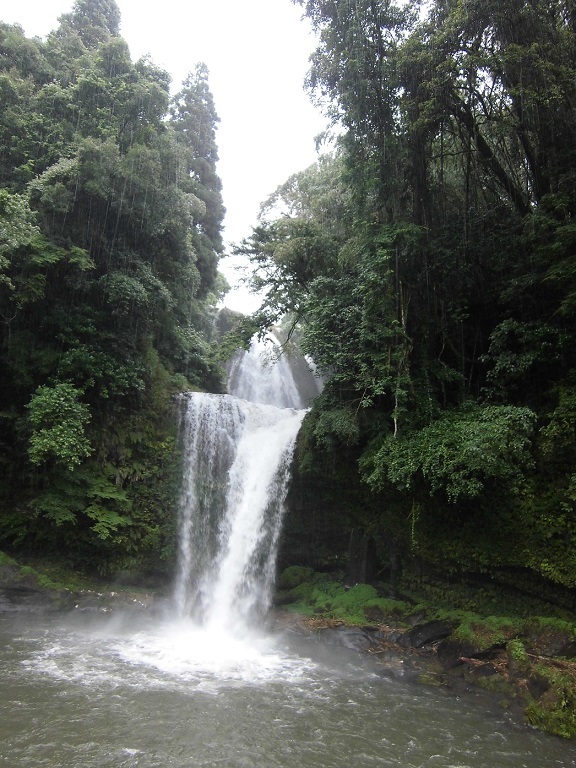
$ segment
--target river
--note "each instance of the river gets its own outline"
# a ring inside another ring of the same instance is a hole
[[[376,661],[347,650],[324,646],[287,633],[265,634],[252,633],[241,638],[200,628],[190,622],[147,616],[77,614],[55,617],[3,616],[0,622],[1,663],[0,765],[15,768],[193,768],[204,766],[232,768],[433,768],[566,768],[576,765],[574,745],[511,722],[499,708],[494,710],[469,698],[379,675]]]

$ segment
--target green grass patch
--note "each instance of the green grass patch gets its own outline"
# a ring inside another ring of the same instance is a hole
[[[377,624],[387,620],[398,620],[412,610],[412,606],[402,601],[380,597],[378,591],[374,586],[366,584],[358,584],[349,588],[324,574],[313,573],[309,579],[299,583],[291,589],[280,592],[280,602],[289,610],[307,616],[340,620],[348,624]],[[280,578],[280,584],[287,584],[283,573]]]
[[[500,646],[504,647],[509,641],[521,635],[524,630],[524,622],[520,619],[498,616],[483,617],[475,615],[470,615],[460,623],[452,635],[457,639],[467,641],[480,651],[488,650],[493,647]]]

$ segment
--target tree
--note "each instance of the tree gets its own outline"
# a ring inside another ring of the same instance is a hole
[[[32,464],[40,464],[51,457],[62,463],[70,470],[79,465],[93,451],[85,435],[85,425],[91,419],[88,407],[79,401],[80,392],[69,384],[61,383],[53,387],[40,386],[27,406],[29,422],[32,428],[28,451]]]
[[[94,48],[111,37],[119,35],[120,23],[120,10],[115,0],[75,0],[74,6],[71,13],[65,14],[60,17],[60,29],[58,34],[62,36],[71,32],[77,33],[84,46],[89,49]]]
[[[205,204],[204,210],[198,219],[194,243],[197,252],[203,291],[212,290],[215,284],[217,259],[223,249],[222,234],[222,224],[225,212],[221,194],[221,182],[217,175],[216,166],[218,159],[216,140],[216,128],[219,120],[208,84],[208,68],[201,62],[187,77],[180,92],[175,96],[171,109],[171,124],[175,131],[177,140],[183,149],[181,156],[182,164],[179,170],[178,181],[184,191],[192,193]]]

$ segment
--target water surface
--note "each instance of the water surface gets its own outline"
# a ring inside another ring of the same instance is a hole
[[[76,616],[43,618],[4,616],[0,621],[1,663],[0,764],[12,768],[184,768],[202,766],[237,768],[372,768],[390,766],[406,768],[567,768],[576,764],[573,744],[511,723],[504,714],[445,692],[379,676],[374,660],[289,636],[248,635],[242,638],[208,632],[185,621],[161,621],[152,617]]]

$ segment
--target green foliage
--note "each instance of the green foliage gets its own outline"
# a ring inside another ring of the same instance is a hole
[[[78,0],[46,40],[27,40],[21,28],[0,23],[0,284],[0,391],[2,491],[5,504],[0,520],[0,538],[14,546],[63,553],[106,571],[114,567],[149,567],[169,556],[173,545],[174,465],[176,455],[170,399],[176,390],[191,387],[221,389],[221,377],[212,345],[223,210],[216,171],[215,112],[205,67],[199,66],[170,106],[170,76],[147,58],[133,64],[126,42],[119,36],[120,14],[115,0]]]
[[[524,644],[520,638],[514,638],[509,640],[506,646],[506,649],[510,657],[517,666],[527,665],[528,657]]]
[[[531,702],[525,710],[525,716],[530,724],[547,732],[566,738],[574,738],[576,734],[576,688],[573,676],[548,667],[540,666],[538,671],[552,683],[552,689],[538,700]]]
[[[360,433],[359,425],[354,411],[349,408],[338,408],[340,409],[321,410],[318,414],[309,430],[314,438],[316,443],[330,448],[337,444],[354,445],[359,441]]]
[[[0,283],[4,283],[8,288],[13,290],[15,286],[8,273],[10,265],[10,257],[19,249],[29,245],[40,232],[32,221],[32,214],[25,198],[17,195],[12,195],[6,190],[0,190]]]
[[[462,499],[472,499],[480,495],[489,483],[504,483],[509,492],[515,492],[533,464],[530,450],[535,416],[529,409],[509,406],[484,406],[444,413],[438,420],[406,437],[386,437],[379,448],[369,457],[364,456],[361,464],[367,482],[375,489],[382,490],[388,485],[413,492],[422,479],[431,493],[443,492],[449,502],[454,503]]]
[[[481,617],[470,615],[464,618],[452,634],[453,638],[469,642],[480,652],[490,649],[496,646],[505,646],[509,641],[511,642],[522,632],[524,625],[521,620],[498,616]]]
[[[40,464],[51,458],[62,463],[70,470],[79,465],[93,451],[85,433],[85,428],[90,418],[89,408],[78,400],[82,393],[71,384],[59,383],[52,387],[40,386],[27,406],[29,420],[32,430],[29,443],[28,453],[32,464]]]
[[[290,610],[301,614],[320,618],[341,620],[348,624],[369,624],[375,621],[369,617],[377,613],[381,619],[395,620],[409,612],[409,606],[402,601],[379,597],[376,588],[367,584],[357,584],[349,588],[344,587],[340,582],[332,580],[329,575],[312,573],[310,569],[302,569],[296,566],[288,569],[289,575],[296,574],[298,583],[290,588],[281,578],[280,587],[285,583],[284,589],[289,589],[288,593],[282,593],[282,602]]]
[[[289,566],[277,577],[277,588],[290,590],[298,586],[309,579],[313,574],[313,569],[302,566]]]

